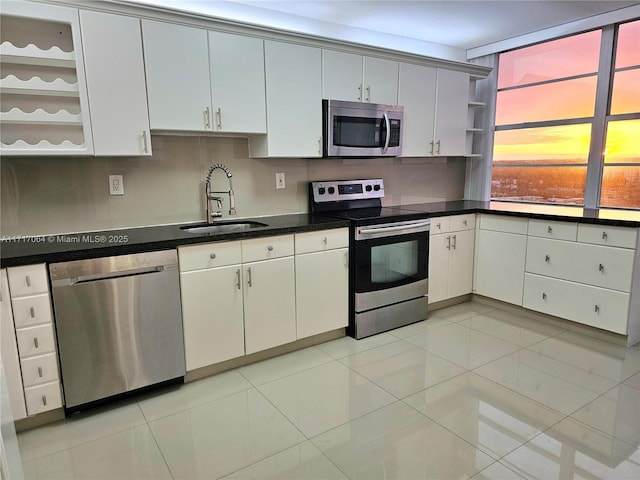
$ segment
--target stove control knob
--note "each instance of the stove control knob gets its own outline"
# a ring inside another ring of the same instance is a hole
[[[335,192],[335,188],[333,187],[328,187],[328,193],[330,194],[334,194]]]
[[[373,185],[375,186],[373,187],[375,191],[379,191],[380,190],[380,186],[379,184],[375,184],[377,185]]]
[[[371,185],[367,185],[365,188],[368,192],[372,191],[372,187]]]
[[[323,195],[324,195],[326,190],[325,189],[324,187],[319,187],[318,190],[318,194]]]

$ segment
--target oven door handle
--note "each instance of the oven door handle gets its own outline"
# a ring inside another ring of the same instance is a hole
[[[390,140],[390,124],[389,120],[388,115],[385,111],[383,115],[385,123],[385,133],[386,131],[385,140],[385,144],[382,150],[382,154],[386,154],[389,146]]]
[[[358,233],[363,235],[370,234],[383,234],[388,232],[392,232],[409,230],[418,229],[430,226],[430,220],[423,222],[418,222],[410,224],[400,225],[388,227],[368,228],[362,228],[358,229]]]

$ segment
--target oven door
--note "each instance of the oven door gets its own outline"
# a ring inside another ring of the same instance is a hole
[[[361,312],[425,296],[428,292],[428,269],[430,220],[425,220],[406,222],[396,222],[388,224],[356,227],[355,232],[354,276],[355,312]]]

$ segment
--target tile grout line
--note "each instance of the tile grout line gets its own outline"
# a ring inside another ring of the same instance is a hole
[[[157,448],[170,475],[171,479],[175,479],[175,475],[174,475],[162,449],[159,444],[157,439],[143,410],[138,400],[136,403],[142,415],[145,420],[145,424]]]

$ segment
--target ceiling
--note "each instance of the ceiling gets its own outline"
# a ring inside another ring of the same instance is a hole
[[[482,0],[462,1],[455,0],[433,1],[409,0],[380,1],[372,0],[237,0],[225,1],[203,0],[135,0],[135,3],[145,3],[212,16],[244,21],[255,24],[304,33],[317,34],[324,29],[332,36],[337,30],[344,39],[346,29],[370,35],[380,34],[388,40],[401,38],[410,41],[429,42],[466,50],[509,38],[590,17],[634,5],[640,5],[640,1],[596,0],[571,0],[567,1],[533,0],[486,1]]]

